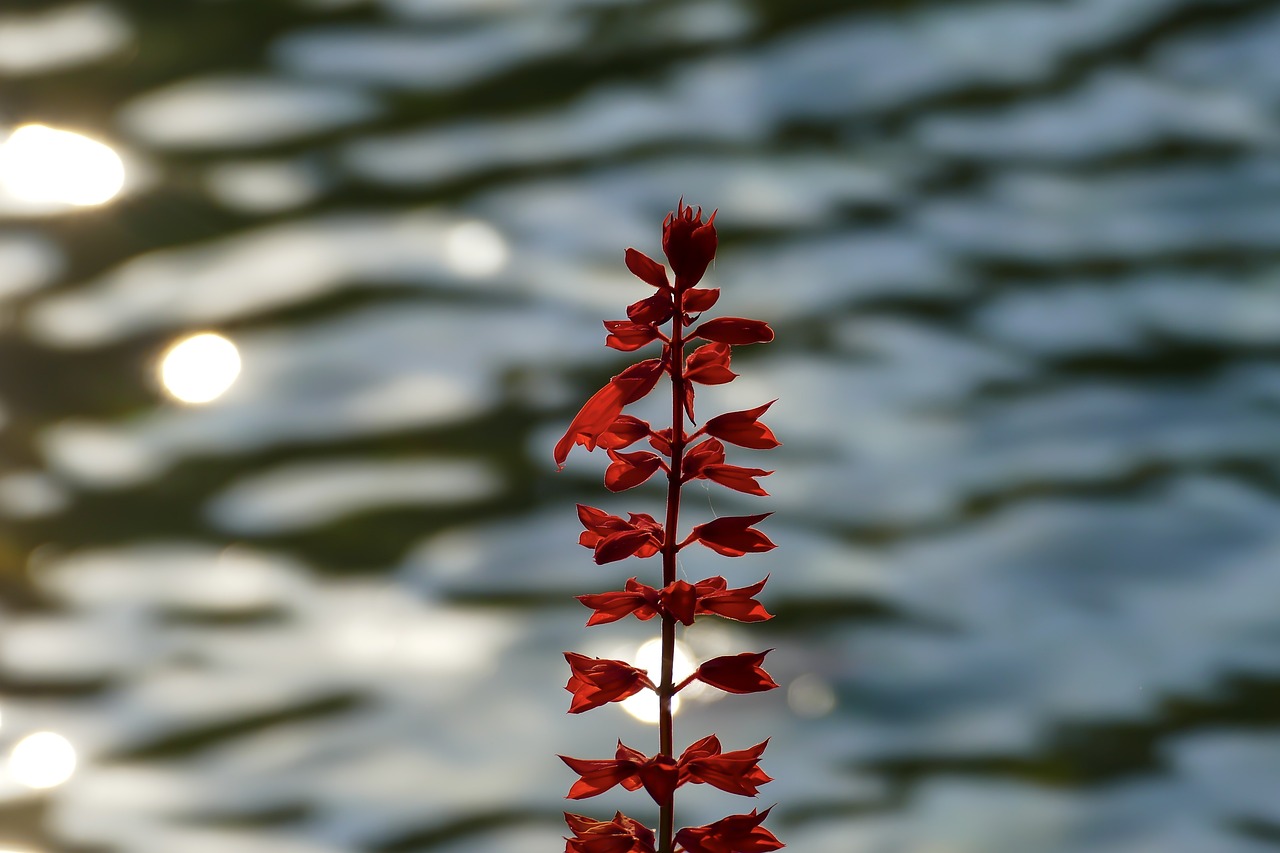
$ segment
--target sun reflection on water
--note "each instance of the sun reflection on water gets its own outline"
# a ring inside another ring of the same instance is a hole
[[[238,378],[241,368],[241,360],[236,346],[227,338],[211,333],[201,333],[186,338],[171,346],[160,360],[160,381],[169,395],[182,402],[192,404],[208,403],[223,395]]]
[[[20,784],[33,789],[42,789],[55,787],[67,781],[74,772],[77,761],[75,749],[65,737],[56,733],[46,731],[32,734],[19,741],[11,751],[8,763],[8,770],[10,777]]]
[[[95,206],[113,199],[124,187],[125,171],[120,155],[106,145],[77,133],[52,128],[38,124],[28,124],[17,128],[0,147],[0,189],[15,200],[39,206],[45,205]]]
[[[657,696],[651,691],[645,690],[621,702],[622,708],[634,718],[645,723],[656,724],[659,719],[659,706]],[[661,638],[654,638],[641,645],[635,654],[634,666],[648,671],[652,680],[657,684],[661,669]],[[673,678],[677,684],[694,672],[692,658],[684,644],[677,641],[673,658]],[[702,685],[694,682],[681,693],[691,696],[699,692]],[[681,705],[682,695],[672,697],[671,708],[673,715],[678,712]]]

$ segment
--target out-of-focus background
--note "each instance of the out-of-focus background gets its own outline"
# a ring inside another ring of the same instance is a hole
[[[527,853],[558,849],[569,774],[553,753],[606,757],[616,737],[645,750],[657,739],[643,706],[567,717],[563,649],[632,658],[655,630],[634,620],[586,632],[574,594],[612,589],[653,562],[596,567],[578,545],[573,502],[656,512],[658,488],[609,497],[598,482],[603,461],[580,453],[557,475],[549,451],[580,402],[630,359],[603,347],[601,322],[647,292],[621,265],[626,245],[657,255],[660,221],[679,197],[720,210],[719,312],[769,320],[779,341],[737,354],[742,379],[699,397],[703,415],[781,398],[766,419],[786,444],[771,455],[737,450],[733,462],[777,468],[768,500],[692,486],[689,519],[768,509],[777,552],[736,561],[690,554],[686,577],[723,573],[737,586],[772,573],[764,598],[779,618],[765,626],[699,623],[685,635],[691,658],[768,647],[781,691],[721,701],[689,696],[676,722],[682,745],[713,730],[733,749],[769,737],[771,825],[793,850],[841,853],[1260,853],[1280,846],[1280,34],[1275,0],[838,1],[830,0],[123,0],[61,3],[2,0],[0,25],[0,848],[28,853]],[[705,787],[681,790],[681,823],[703,823],[750,804]],[[615,792],[577,810],[653,817],[644,797]]]

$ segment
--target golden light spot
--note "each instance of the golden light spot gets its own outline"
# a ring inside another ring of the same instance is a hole
[[[75,749],[66,738],[56,733],[46,731],[29,735],[14,746],[9,758],[8,767],[9,774],[16,782],[30,788],[39,789],[51,788],[66,782],[75,770],[77,759]]]
[[[37,124],[18,127],[0,147],[0,189],[19,201],[40,205],[94,206],[113,199],[123,187],[125,178],[124,164],[117,153],[105,144],[73,132],[60,130]]]
[[[620,703],[625,711],[641,722],[656,724],[659,719],[659,705],[657,697],[652,691],[644,690]],[[659,681],[661,670],[661,657],[662,645],[660,637],[643,643],[636,652],[633,665],[647,671],[655,684]],[[677,641],[673,657],[673,678],[676,684],[693,673],[694,669],[691,657],[682,643]],[[671,707],[673,715],[678,712],[681,704],[681,694],[672,698]],[[692,691],[702,686],[699,684],[692,684],[682,692]]]
[[[182,402],[192,404],[208,403],[223,395],[238,378],[241,368],[241,360],[236,346],[227,338],[211,333],[201,333],[186,338],[171,346],[160,360],[160,381],[169,395]]]

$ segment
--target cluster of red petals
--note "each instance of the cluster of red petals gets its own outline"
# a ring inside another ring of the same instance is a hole
[[[660,549],[663,539],[663,529],[652,516],[642,513],[630,513],[627,520],[606,513],[602,510],[579,504],[578,509],[579,519],[585,529],[579,538],[579,544],[594,550],[594,559],[597,564],[604,564],[635,556],[643,558],[653,556]]]
[[[750,516],[726,516],[694,527],[689,536],[681,546],[696,541],[708,548],[724,556],[741,557],[748,553],[762,553],[777,547],[764,533],[752,527],[773,513],[764,513]]]
[[[569,713],[579,713],[630,697],[644,688],[656,689],[645,670],[640,670],[622,661],[589,657],[567,651],[564,655],[571,669],[571,675],[564,688],[573,694]]]
[[[770,650],[758,653],[744,653],[714,658],[702,663],[690,678],[695,679],[724,691],[737,694],[747,694],[770,690],[779,686],[760,665]]]
[[[565,812],[565,820],[575,837],[566,839],[566,853],[655,853],[655,835],[650,829],[619,812],[609,821],[598,821],[584,816]]]
[[[580,777],[567,794],[568,799],[581,799],[599,795],[618,785],[630,790],[644,788],[659,805],[669,802],[676,788],[687,783],[708,784],[730,793],[753,797],[758,794],[758,786],[773,780],[757,765],[767,745],[767,740],[747,749],[723,752],[718,737],[711,735],[695,743],[685,750],[678,761],[663,755],[650,757],[619,742],[613,759],[591,760],[560,756],[561,760]]]
[[[676,833],[675,840],[688,853],[769,853],[785,846],[771,832],[760,826],[771,809],[758,813],[754,810],[749,814],[733,815],[705,826],[685,828]]]
[[[755,597],[764,587],[767,578],[749,586],[730,589],[724,577],[716,576],[692,584],[678,580],[660,590],[641,583],[634,577],[629,579],[621,591],[576,596],[578,600],[594,611],[586,625],[591,626],[613,622],[632,614],[644,622],[661,613],[668,613],[685,625],[692,625],[697,615],[716,615],[740,622],[761,622],[773,617]]]
[[[712,213],[706,223],[702,223],[702,208],[693,209],[684,205],[682,199],[675,212],[668,215],[663,224],[662,248],[676,277],[676,289],[681,290],[695,285],[700,281],[716,252],[718,240],[714,224],[716,212]]]
[[[720,440],[713,437],[701,442],[688,450],[682,463],[682,480],[686,482],[695,479],[708,479],[735,490],[753,495],[764,496],[768,494],[759,484],[756,478],[769,475],[773,471],[725,464],[725,449]]]
[[[613,378],[589,399],[572,421],[566,433],[557,444],[554,450],[554,457],[558,465],[563,466],[570,450],[576,444],[584,445],[589,451],[594,449],[601,434],[607,431],[626,406],[642,398],[652,391],[664,370],[662,359],[649,359],[631,366]]]

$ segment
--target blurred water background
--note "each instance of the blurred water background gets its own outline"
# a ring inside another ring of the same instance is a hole
[[[715,730],[732,749],[772,736],[761,806],[780,801],[770,824],[794,851],[850,853],[1257,853],[1280,848],[1280,12],[1276,0],[880,0],[121,0],[60,3],[2,0],[0,33],[0,848],[28,853],[475,853],[558,851],[569,775],[553,755],[607,756],[616,738],[651,749],[657,733],[616,706],[569,719],[562,649],[630,658],[654,630],[633,621],[587,632],[573,594],[611,589],[654,563],[596,567],[577,545],[573,502],[655,512],[658,488],[607,498],[590,456],[555,474],[549,451],[573,410],[628,358],[603,348],[600,322],[646,292],[621,266],[626,245],[656,254],[660,220],[680,196],[720,211],[722,312],[770,320],[779,341],[739,353],[740,380],[699,398],[704,414],[780,398],[767,419],[786,446],[739,462],[776,467],[767,501],[693,488],[690,518],[767,508],[779,551],[735,562],[691,554],[687,577],[723,573],[739,586],[770,572],[768,626],[697,625],[686,636],[693,657],[776,646],[770,669],[786,689],[725,702],[688,701],[676,721],[681,743]],[[681,796],[682,824],[717,819],[745,802],[701,787]],[[617,792],[577,810],[652,817],[640,797]]]

